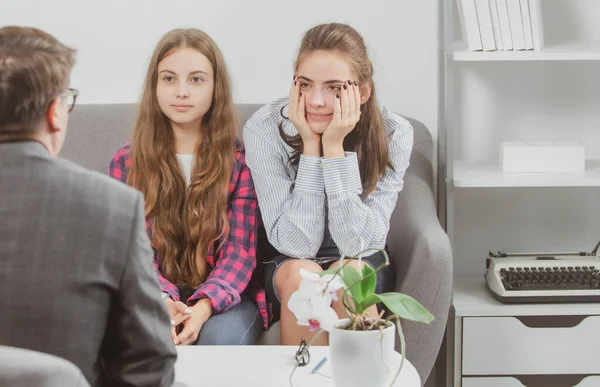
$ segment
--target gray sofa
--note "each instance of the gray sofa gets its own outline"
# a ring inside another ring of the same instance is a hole
[[[408,118],[414,129],[414,146],[403,189],[392,217],[388,241],[391,256],[397,270],[396,290],[409,294],[417,299],[435,315],[435,321],[428,325],[408,322],[403,323],[407,345],[407,357],[419,371],[422,381],[426,381],[436,360],[443,338],[451,300],[452,282],[452,264],[450,242],[438,220],[434,198],[433,187],[432,153],[433,149],[431,134],[421,122]],[[66,142],[61,155],[90,169],[106,173],[112,154],[128,140],[133,127],[136,111],[136,104],[114,105],[78,105],[71,114]],[[277,322],[261,337],[261,344],[277,344],[279,335]],[[245,122],[261,105],[238,105],[241,122]]]
[[[6,346],[0,346],[0,386],[21,387],[90,387],[85,377],[77,366],[68,360],[52,355],[32,350]]]

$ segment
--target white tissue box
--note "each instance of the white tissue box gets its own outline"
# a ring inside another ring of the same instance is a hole
[[[585,149],[576,142],[502,142],[500,146],[500,162],[503,172],[514,173],[537,173],[542,172],[546,173],[557,172],[585,172]]]

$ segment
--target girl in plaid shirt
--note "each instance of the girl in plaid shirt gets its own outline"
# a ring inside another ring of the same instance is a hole
[[[195,29],[177,29],[169,32],[160,40],[151,58],[138,111],[132,142],[117,150],[110,164],[109,175],[141,191],[144,195],[148,231],[155,251],[154,262],[164,299],[172,321],[172,339],[176,345],[201,344],[255,344],[268,321],[265,293],[252,277],[256,264],[257,199],[241,142],[236,137],[239,125],[232,99],[230,80],[222,54],[213,40],[203,32]]]

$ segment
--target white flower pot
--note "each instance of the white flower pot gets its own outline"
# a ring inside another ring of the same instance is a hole
[[[398,364],[394,359],[395,333],[395,326],[392,322],[391,326],[381,331],[352,331],[336,328],[332,329],[329,335],[329,340],[332,374],[336,387],[379,387],[388,386],[396,373]],[[345,326],[349,323],[349,319],[340,319],[336,326]]]

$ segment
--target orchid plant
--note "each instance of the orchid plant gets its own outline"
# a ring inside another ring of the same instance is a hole
[[[385,257],[385,263],[374,269],[368,264],[360,265],[361,258],[349,258],[342,256],[339,262],[346,262],[337,269],[332,269],[318,273],[314,273],[300,268],[302,279],[297,291],[292,294],[288,302],[288,308],[294,313],[299,325],[308,326],[311,332],[318,332],[305,348],[306,352],[314,340],[324,332],[329,332],[336,327],[339,317],[332,307],[332,302],[338,300],[338,291],[342,290],[341,298],[350,322],[347,326],[338,328],[357,331],[374,330],[381,330],[390,326],[392,319],[396,324],[401,343],[401,353],[405,354],[405,342],[400,322],[400,318],[413,321],[429,323],[435,318],[430,312],[411,296],[397,292],[376,294],[376,273],[389,265],[389,258],[386,251],[381,250]],[[368,315],[367,308],[382,302],[391,314],[387,317]],[[360,272],[349,264],[352,259],[359,259]],[[398,370],[393,380],[392,385],[400,373],[404,360],[403,356]],[[290,383],[295,370],[297,365],[290,376]]]

